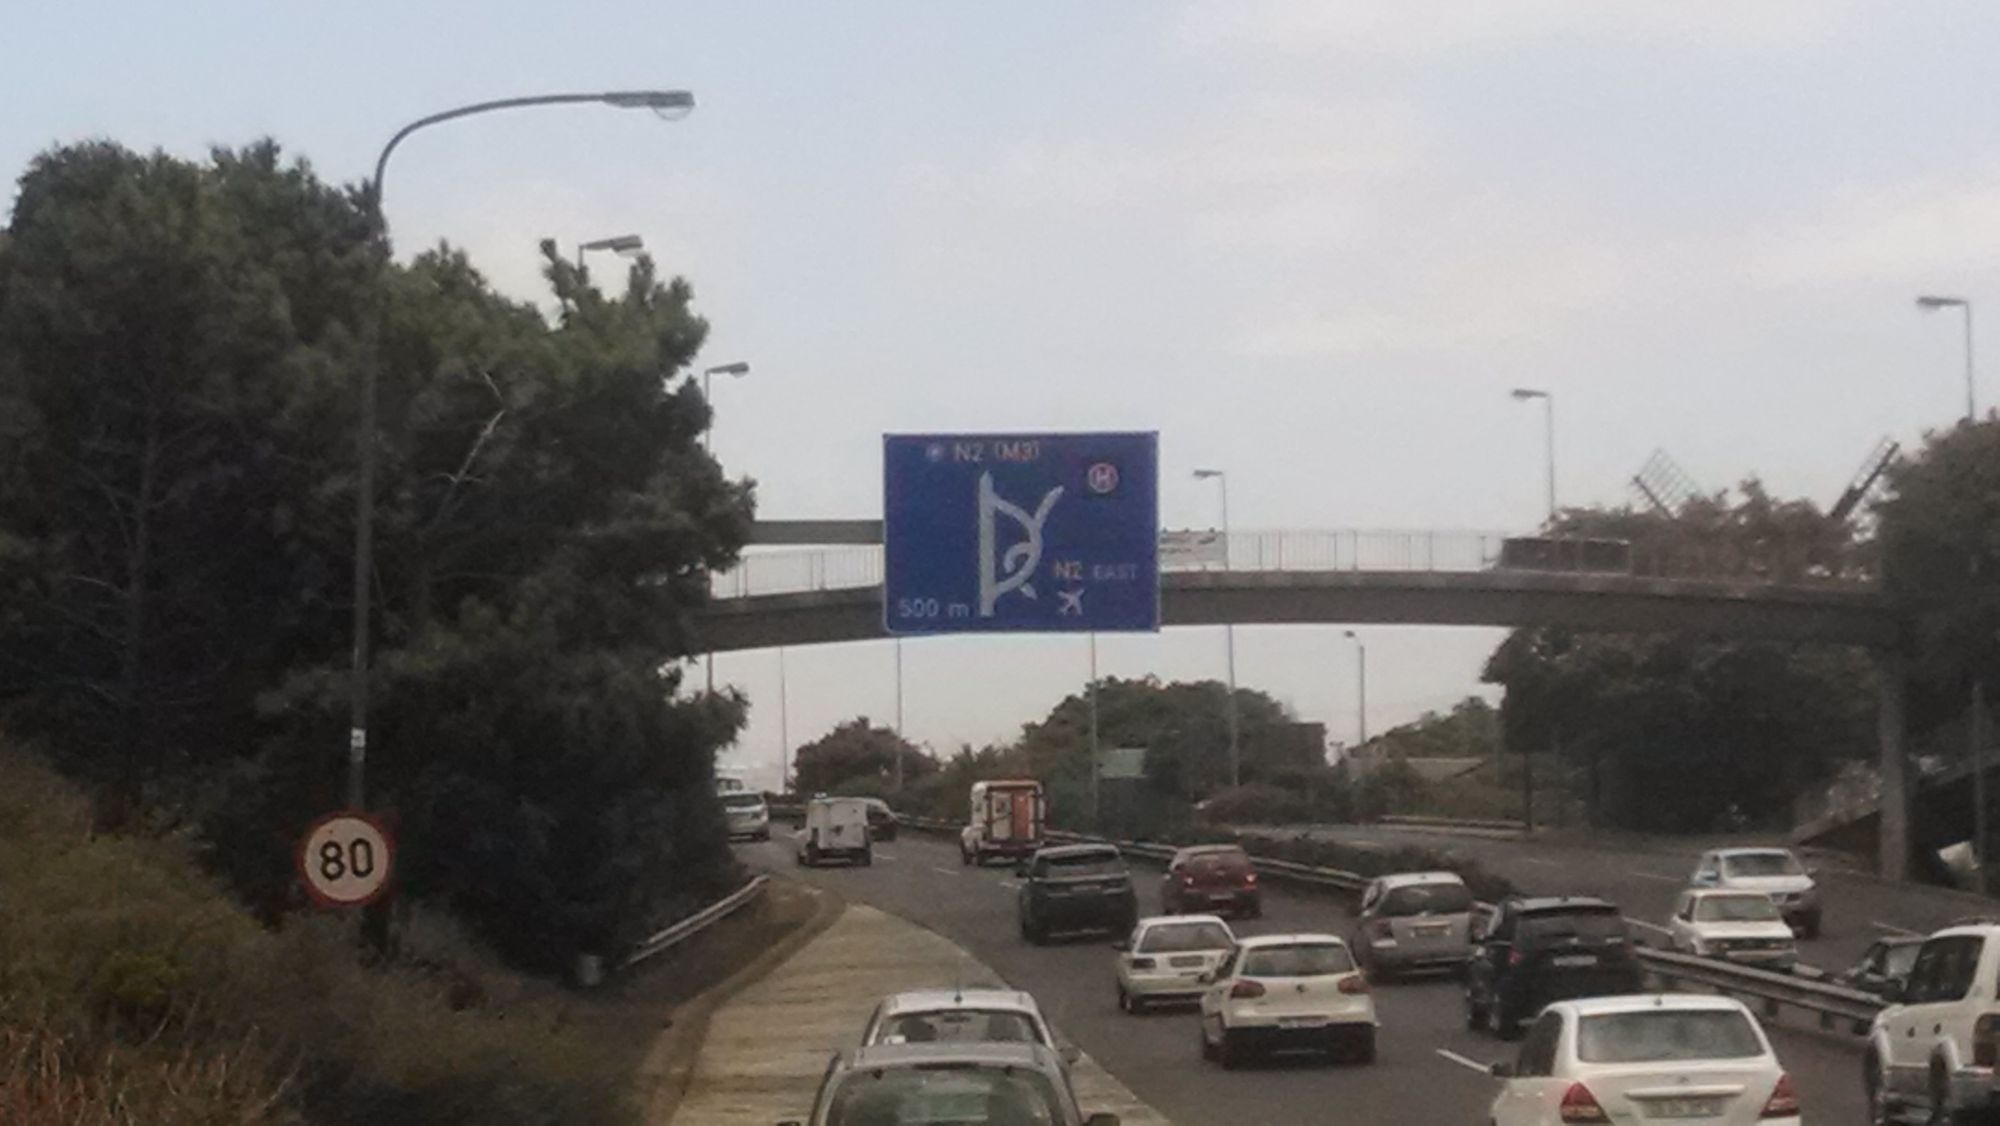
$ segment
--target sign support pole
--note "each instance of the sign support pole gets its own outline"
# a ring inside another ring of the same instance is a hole
[[[1097,636],[1094,631],[1089,634],[1089,684],[1088,691],[1089,713],[1089,732],[1088,747],[1090,770],[1091,818],[1093,828],[1101,827],[1101,766],[1099,742],[1098,676],[1097,661]]]

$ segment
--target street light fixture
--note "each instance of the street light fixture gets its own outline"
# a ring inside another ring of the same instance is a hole
[[[370,632],[373,559],[374,488],[378,447],[377,388],[387,313],[386,304],[376,307],[372,353],[364,367],[356,438],[358,459],[353,597],[347,804],[350,809],[364,809],[369,707]],[[593,103],[622,108],[646,108],[667,119],[685,116],[694,106],[693,94],[683,90],[648,90],[576,94],[533,95],[469,104],[419,118],[396,131],[380,151],[367,199],[372,236],[382,241],[385,259],[388,251],[384,191],[386,169],[391,155],[406,137],[427,127],[460,118],[502,110],[548,105]]]
[[[1228,693],[1225,705],[1228,744],[1230,783],[1233,788],[1240,785],[1240,751],[1233,621],[1225,624],[1226,641]],[[1216,480],[1219,490],[1221,526],[1225,570],[1230,569],[1230,532],[1227,481],[1227,473],[1222,469],[1198,468],[1193,471],[1193,477],[1198,480]]]
[[[635,234],[625,234],[580,243],[577,248],[577,265],[580,270],[584,267],[586,251],[608,251],[623,255],[635,254],[644,248],[642,236]]]
[[[1553,409],[1553,395],[1550,391],[1527,388],[1515,388],[1510,391],[1510,397],[1520,402],[1539,399],[1543,402],[1545,417],[1546,481],[1548,522],[1552,531],[1556,521],[1557,511]]]

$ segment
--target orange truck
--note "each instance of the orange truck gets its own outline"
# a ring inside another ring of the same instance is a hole
[[[971,787],[969,823],[961,830],[961,857],[964,864],[983,864],[995,857],[1018,859],[1030,855],[1045,843],[1046,797],[1041,782],[1030,779],[976,781]]]

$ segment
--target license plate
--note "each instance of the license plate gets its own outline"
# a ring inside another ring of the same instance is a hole
[[[1212,903],[1217,903],[1228,902],[1234,899],[1233,893],[1213,893],[1208,897]]]
[[[1435,924],[1418,926],[1412,929],[1414,934],[1421,937],[1435,937],[1445,935],[1449,930],[1449,924]]]
[[[1686,1119],[1719,1117],[1725,1110],[1722,1100],[1711,1098],[1676,1098],[1672,1099],[1648,1100],[1644,1103],[1644,1116],[1649,1119]]]
[[[1558,967],[1577,967],[1592,966],[1597,964],[1597,957],[1593,955],[1565,955],[1552,958],[1551,965]]]
[[[1170,958],[1169,965],[1175,968],[1202,968],[1206,963],[1206,959],[1200,956],[1177,956]]]
[[[1323,1026],[1326,1022],[1324,1018],[1312,1016],[1298,1016],[1294,1017],[1279,1017],[1279,1027],[1288,1028],[1314,1028]]]

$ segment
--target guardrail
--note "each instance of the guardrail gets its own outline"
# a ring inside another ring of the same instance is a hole
[[[768,882],[768,876],[756,875],[734,892],[703,909],[663,929],[640,943],[621,964],[621,968],[628,968],[639,962],[673,948],[743,907],[760,895]]]
[[[1761,1002],[1765,1014],[1773,1018],[1786,1005],[1813,1013],[1824,1030],[1844,1026],[1853,1034],[1864,1035],[1884,1003],[1874,995],[1813,979],[1639,946],[1634,951],[1651,974],[1666,985],[1698,985],[1722,993]],[[1360,892],[1370,880],[1361,874],[1256,856],[1257,871],[1268,880],[1351,894]],[[1053,830],[1045,835],[1054,842],[1115,844],[1126,855],[1160,863],[1172,858],[1175,847],[1148,842],[1112,840]],[[902,824],[923,831],[957,834],[958,824],[922,817],[903,817]]]
[[[1469,819],[1422,815],[1383,815],[1377,819],[1381,824],[1392,827],[1448,829],[1473,829],[1491,831],[1525,832],[1527,828],[1525,821],[1513,819]]]

